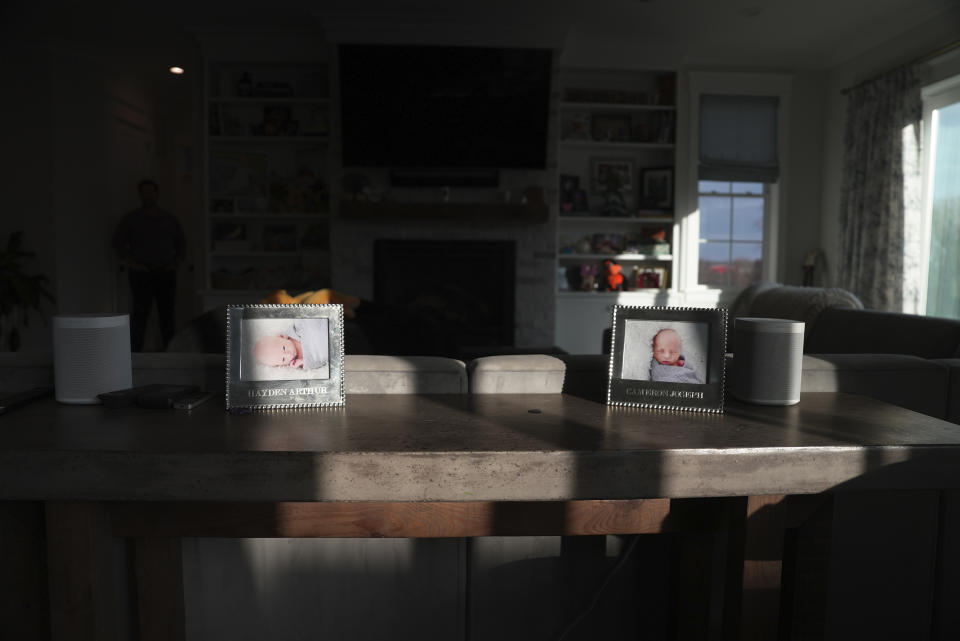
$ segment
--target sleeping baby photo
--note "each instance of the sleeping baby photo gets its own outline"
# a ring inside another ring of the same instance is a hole
[[[330,378],[329,353],[329,320],[325,319],[244,319],[241,324],[242,330],[243,358],[241,364],[240,380],[247,381],[314,379],[326,379]]]
[[[624,340],[622,378],[632,380],[695,384],[703,384],[706,379],[709,325],[705,323],[670,321],[628,320],[624,321]]]

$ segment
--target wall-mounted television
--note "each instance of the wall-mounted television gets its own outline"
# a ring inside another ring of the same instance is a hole
[[[551,50],[540,49],[347,44],[339,46],[339,70],[343,166],[446,168],[544,168],[546,155],[551,73]]]

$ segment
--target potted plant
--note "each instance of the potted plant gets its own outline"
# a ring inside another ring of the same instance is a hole
[[[24,272],[23,261],[35,258],[35,252],[23,250],[22,243],[23,231],[15,231],[9,235],[0,254],[0,351],[15,351],[19,349],[21,342],[19,326],[28,326],[30,311],[40,312],[42,300],[54,301],[53,295],[47,288],[49,280],[45,274],[28,274]]]

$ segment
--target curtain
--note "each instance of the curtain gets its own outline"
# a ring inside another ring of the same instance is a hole
[[[839,284],[857,295],[868,309],[917,312],[922,227],[920,223],[920,152],[922,104],[919,82],[912,68],[903,67],[851,90],[848,95],[840,208],[840,235]]]

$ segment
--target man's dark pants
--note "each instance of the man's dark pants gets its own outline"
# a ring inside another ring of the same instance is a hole
[[[161,334],[164,346],[171,340],[174,332],[174,314],[176,283],[176,269],[160,269],[142,270],[130,269],[129,276],[132,297],[131,306],[131,351],[142,351],[144,343],[147,321],[153,303],[156,299]]]

